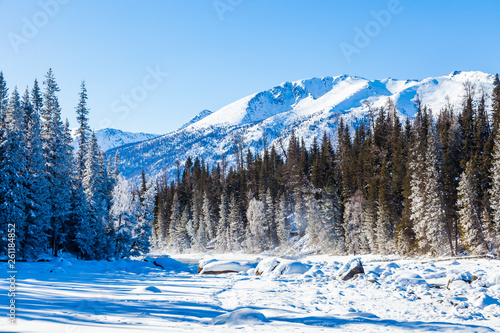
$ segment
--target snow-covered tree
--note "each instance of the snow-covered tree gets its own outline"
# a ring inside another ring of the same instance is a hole
[[[285,194],[282,194],[279,200],[277,209],[276,218],[276,222],[277,228],[276,226],[278,241],[279,239],[279,244],[282,249],[286,249],[289,247],[290,229],[289,220],[290,212],[286,201]]]
[[[48,184],[45,178],[44,171],[44,165],[41,135],[39,108],[35,109],[30,101],[28,89],[22,99],[22,108],[24,115],[24,128],[27,153],[26,159],[27,167],[27,181],[26,185],[28,190],[25,209],[27,221],[26,219],[25,239],[22,249],[24,257],[33,258],[47,251],[48,239],[47,233],[50,227],[49,214],[47,202],[49,194]],[[32,92],[34,96],[39,96],[38,86],[35,80],[35,87]]]
[[[151,181],[147,186],[145,191],[142,191],[139,198],[136,198],[138,206],[138,213],[135,225],[132,230],[132,237],[133,241],[130,253],[132,255],[143,255],[148,253],[151,244],[150,240],[152,236],[152,225],[154,217],[154,199],[156,195],[156,188]]]
[[[364,196],[362,191],[358,189],[351,198],[347,202],[344,214],[344,225],[347,249],[349,254],[354,255],[366,252],[368,247],[368,241],[362,232],[365,219],[366,198]]]
[[[8,105],[4,114],[4,124],[0,140],[0,144],[2,151],[2,155],[0,161],[0,218],[5,231],[8,224],[15,225],[16,235],[15,239],[17,248],[20,249],[25,240],[25,234],[26,230],[28,197],[29,189],[27,188],[28,180],[28,167],[26,158],[28,154],[24,129],[24,117],[17,88],[15,88],[12,94]]]
[[[264,203],[260,201],[255,198],[252,198],[249,203],[249,205],[246,213],[248,222],[247,242],[247,246],[248,250],[252,252],[259,253],[263,251],[267,247],[268,243],[268,236],[266,233],[267,229],[266,222],[266,208]]]
[[[491,172],[492,182],[492,186],[489,193],[490,195],[490,204],[493,211],[493,216],[492,221],[494,229],[498,238],[500,238],[500,132],[497,129],[494,144],[494,148],[492,166]]]
[[[111,200],[112,204],[110,212],[110,216],[115,232],[115,242],[114,246],[115,250],[114,256],[119,257],[128,256],[132,245],[132,230],[137,223],[138,209],[138,204],[136,200],[134,200],[131,184],[123,176],[119,175],[115,186],[113,190]]]
[[[217,227],[217,240],[215,245],[215,249],[219,252],[224,252],[228,251],[230,246],[229,241],[229,224],[228,207],[228,203],[226,191],[222,191],[221,198],[219,208],[219,217]]]
[[[427,149],[425,157],[425,170],[423,170],[423,175],[425,180],[424,187],[424,214],[420,220],[415,220],[414,226],[418,244],[418,246],[423,253],[430,253],[434,255],[441,255],[446,253],[446,245],[447,240],[445,226],[445,216],[440,178],[441,168],[441,150],[435,129],[431,127],[427,139]]]
[[[85,170],[86,168],[85,163],[88,139],[88,133],[90,130],[88,123],[88,118],[89,110],[87,106],[87,92],[85,84],[85,81],[81,81],[81,90],[79,94],[80,99],[77,108],[76,106],[77,119],[79,126],[77,131],[78,141],[78,150],[76,156],[77,170],[79,178],[83,179]]]
[[[462,242],[466,249],[471,254],[482,254],[488,251],[481,219],[481,215],[476,204],[477,200],[475,196],[476,191],[473,187],[472,176],[472,166],[470,162],[467,165],[466,170],[462,173],[458,189],[458,203],[457,201],[459,220],[459,230]]]
[[[244,230],[242,218],[240,205],[236,198],[235,194],[232,192],[229,207],[229,213],[228,220],[229,224],[230,246],[233,251],[241,250],[241,244],[244,239]]]
[[[72,177],[72,156],[67,154],[71,149],[65,136],[64,124],[61,119],[61,111],[57,95],[59,88],[55,80],[52,70],[50,69],[44,82],[45,90],[41,112],[42,124],[42,135],[43,149],[45,164],[45,176],[49,184],[49,195],[48,202],[50,206],[51,217],[50,243],[53,255],[57,255],[61,245],[65,242],[64,225],[69,218],[71,206],[70,201]]]

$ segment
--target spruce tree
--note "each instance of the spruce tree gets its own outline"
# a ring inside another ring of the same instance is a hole
[[[28,154],[24,128],[24,116],[19,95],[16,87],[12,93],[7,107],[4,114],[4,126],[0,140],[0,145],[2,148],[2,156],[0,162],[0,172],[1,176],[0,185],[0,218],[5,235],[8,224],[15,225],[15,229],[16,235],[15,240],[17,251],[23,253],[27,227],[27,214],[26,214],[29,197],[28,178],[28,167],[26,158]]]
[[[54,77],[52,70],[50,69],[44,82],[45,90],[41,112],[42,124],[42,137],[45,166],[45,176],[49,183],[50,192],[48,202],[50,206],[51,217],[50,244],[53,254],[57,255],[65,241],[64,225],[69,218],[71,206],[70,201],[72,174],[71,170],[72,160],[72,156],[67,154],[71,149],[65,136],[64,124],[61,119],[61,111],[57,95],[59,88]]]
[[[45,178],[44,172],[44,167],[39,110],[34,109],[30,101],[28,90],[26,90],[22,100],[22,108],[24,115],[24,128],[27,153],[26,158],[28,178],[26,183],[28,191],[25,209],[27,220],[26,219],[25,242],[23,246],[24,256],[30,258],[34,258],[42,253],[46,253],[47,249],[48,237],[47,233],[50,227],[49,214],[47,201],[49,194],[48,184]]]

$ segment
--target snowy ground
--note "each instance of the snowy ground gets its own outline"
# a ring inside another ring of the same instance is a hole
[[[358,331],[371,332],[418,331],[457,332],[489,332],[500,331],[500,261],[484,259],[430,261],[401,259],[389,261],[373,256],[361,256],[366,273],[355,280],[342,281],[337,277],[343,265],[353,257],[312,256],[299,260],[312,268],[305,273],[277,276],[270,273],[255,277],[255,268],[238,274],[206,275],[196,274],[197,264],[202,255],[173,256],[186,264],[163,269],[149,262],[123,260],[116,262],[83,262],[72,259],[60,259],[50,262],[17,264],[17,326],[7,325],[5,318],[0,324],[0,331],[13,332],[64,332],[69,333],[92,332],[181,332],[188,331],[219,332],[223,331],[260,332]],[[9,300],[7,296],[8,280],[2,279],[0,301],[4,318]],[[264,258],[250,255],[233,255],[217,258],[223,260],[248,260],[251,264]],[[478,278],[470,284],[461,280],[472,280]],[[456,280],[448,285],[450,279]]]

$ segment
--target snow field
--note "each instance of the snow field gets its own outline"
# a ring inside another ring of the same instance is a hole
[[[500,264],[499,260],[479,259],[428,261],[396,259],[390,261],[379,256],[360,256],[366,274],[347,281],[339,280],[353,257],[310,256],[297,260],[249,255],[229,255],[213,256],[190,254],[171,258],[153,258],[156,263],[134,260],[102,261],[82,261],[66,258],[37,263],[18,263],[17,297],[18,325],[14,327],[1,324],[0,331],[31,332],[117,332],[127,330],[138,332],[202,332],[221,332],[239,329],[243,332],[303,332],[333,330],[340,331],[393,332],[406,331],[469,332],[492,332],[500,330]],[[223,267],[240,265],[247,260],[248,271],[216,275],[196,274],[200,258],[206,266]],[[7,294],[2,293],[0,299],[3,309],[8,301]],[[2,290],[7,290],[7,279],[0,283]],[[281,265],[285,267],[280,275],[276,269]],[[265,272],[259,276],[254,275],[260,269]]]

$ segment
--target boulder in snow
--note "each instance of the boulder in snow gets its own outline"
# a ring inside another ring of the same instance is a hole
[[[261,261],[257,267],[256,271],[256,275],[268,275],[277,276],[295,274],[301,274],[305,273],[310,270],[312,266],[307,264],[302,263],[297,261],[279,258],[268,258]]]
[[[207,264],[217,261],[216,259],[212,258],[204,258],[200,260],[198,266],[197,273],[200,273]]]
[[[356,258],[348,262],[340,269],[338,273],[340,277],[341,280],[346,281],[351,279],[360,274],[365,274],[365,272],[360,259]]]
[[[234,273],[245,272],[255,267],[255,265],[250,264],[247,262],[223,261],[216,261],[206,264],[200,272],[200,274],[217,274]]]

